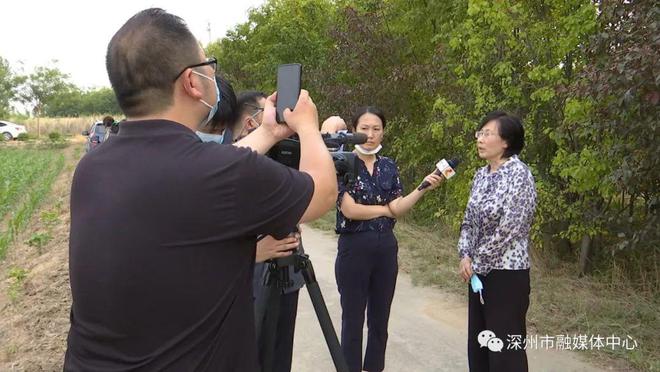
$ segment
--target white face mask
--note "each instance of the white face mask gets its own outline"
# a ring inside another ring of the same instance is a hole
[[[372,150],[368,150],[364,149],[361,145],[355,145],[355,147],[356,151],[363,155],[372,155],[376,154],[382,149],[382,145],[377,145],[379,146]]]
[[[199,73],[195,71],[191,71],[195,74],[202,77],[212,81],[215,87],[216,91],[216,103],[212,106],[202,99],[199,99],[199,101],[210,109],[209,113],[205,119],[201,122],[201,126],[204,126],[209,123],[217,111],[218,109],[221,98],[220,92],[215,77],[211,78],[203,74]]]
[[[223,143],[223,135],[221,134],[216,134],[206,133],[198,131],[196,131],[197,136],[204,142],[215,142],[221,144]]]

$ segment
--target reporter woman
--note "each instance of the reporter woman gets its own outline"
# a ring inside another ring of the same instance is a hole
[[[527,361],[524,345],[526,334],[526,314],[529,304],[530,283],[529,272],[529,236],[536,205],[536,195],[534,179],[529,169],[518,157],[524,145],[524,129],[519,118],[497,111],[488,114],[482,121],[476,133],[478,155],[489,163],[475,174],[463,222],[458,247],[460,257],[459,274],[465,281],[469,281],[473,273],[477,274],[483,285],[483,306],[478,295],[468,289],[468,358],[470,371],[527,371]],[[485,330],[490,330],[504,343],[501,353],[479,345],[478,334]],[[520,338],[519,347],[512,343],[513,335]]]
[[[335,271],[342,309],[341,345],[350,371],[382,371],[384,368],[388,321],[398,272],[398,246],[393,230],[397,218],[407,213],[422,196],[439,185],[441,177],[431,174],[424,178],[432,185],[422,191],[415,190],[404,197],[396,163],[391,159],[376,154],[381,150],[386,119],[381,110],[372,106],[359,108],[352,121],[355,132],[366,134],[368,139],[364,145],[356,145],[359,169],[353,186],[339,185],[336,231],[339,235]],[[366,308],[368,321],[368,334],[366,354],[362,365],[362,336]]]

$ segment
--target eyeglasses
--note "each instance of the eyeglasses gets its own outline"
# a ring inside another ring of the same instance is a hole
[[[486,138],[490,136],[497,135],[497,133],[488,131],[476,131],[475,134],[475,138],[478,139],[481,137],[482,137]]]
[[[206,59],[206,61],[199,63],[187,66],[174,78],[175,82],[188,68],[192,68],[205,66],[208,65],[212,67],[214,72],[214,75],[217,70],[217,60],[215,57],[211,57]]]
[[[252,115],[251,113],[251,117],[254,118],[260,113],[264,111],[264,108],[262,107],[247,103],[243,104],[254,109],[255,111]]]

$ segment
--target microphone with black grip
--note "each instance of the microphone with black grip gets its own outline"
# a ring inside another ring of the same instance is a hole
[[[321,134],[322,138],[325,144],[330,147],[338,147],[344,144],[364,144],[367,140],[367,136],[363,133],[335,133],[333,134]]]
[[[439,161],[436,165],[436,169],[434,173],[436,175],[442,176],[443,178],[448,179],[455,175],[455,169],[461,161],[455,158],[448,160],[443,159]],[[430,183],[427,181],[425,181],[416,189],[420,191],[430,186]]]

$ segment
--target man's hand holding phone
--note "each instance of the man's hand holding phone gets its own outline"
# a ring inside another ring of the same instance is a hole
[[[270,132],[274,138],[281,140],[290,137],[294,132],[300,134],[300,131],[305,131],[311,128],[318,132],[318,127],[319,123],[317,109],[307,90],[301,90],[298,100],[293,111],[286,108],[283,114],[286,123],[278,124],[276,120],[276,109],[277,91],[267,98],[264,109],[262,126]]]
[[[313,131],[311,133],[319,133],[319,122],[317,109],[312,99],[309,95],[308,91],[304,90],[301,90],[295,107],[293,111],[287,108],[282,112],[287,126],[300,135],[303,132]]]
[[[295,133],[289,126],[280,124],[276,120],[276,107],[277,91],[268,97],[265,103],[261,128],[268,131],[269,135],[276,140],[275,143],[289,137]]]

